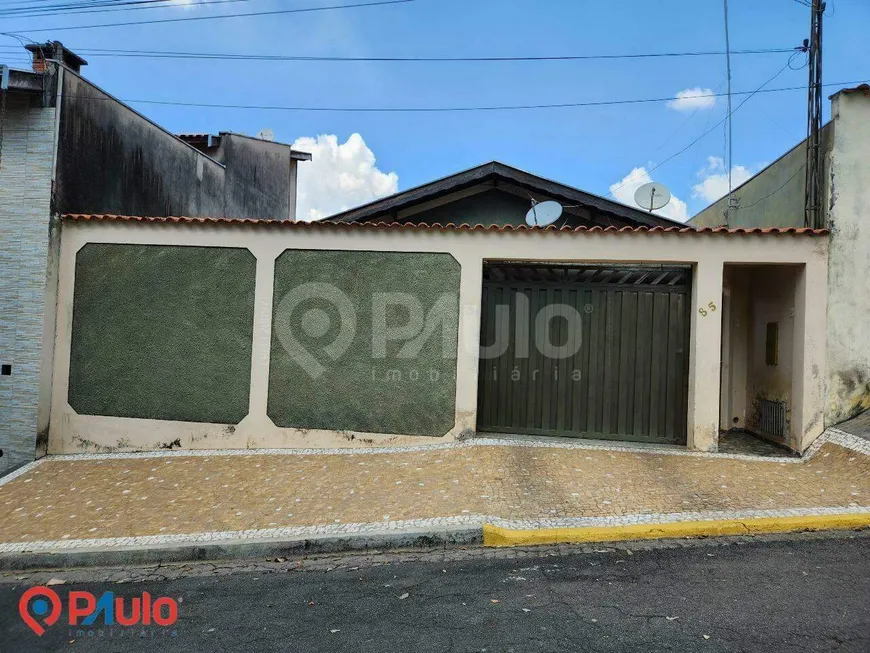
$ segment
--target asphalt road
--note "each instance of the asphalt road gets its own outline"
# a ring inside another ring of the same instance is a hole
[[[7,574],[0,584],[0,651],[217,651],[248,652],[271,651],[425,652],[468,651],[644,651],[745,651],[749,652],[804,651],[870,651],[870,536],[829,537],[809,536],[725,544],[659,545],[601,551],[559,548],[529,552],[457,552],[279,561],[268,564],[183,567],[146,572],[52,572],[67,583],[55,587],[63,597],[68,590],[111,591],[128,598],[146,590],[155,596],[182,597],[176,627],[138,629],[98,628],[89,635],[58,622],[38,638],[20,620],[16,604],[23,591],[46,576]]]

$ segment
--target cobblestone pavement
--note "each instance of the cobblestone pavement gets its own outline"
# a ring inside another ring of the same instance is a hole
[[[870,505],[870,459],[860,439],[856,450],[827,441],[807,460],[714,456],[628,448],[511,445],[495,441],[409,451],[351,453],[237,454],[60,457],[46,459],[0,486],[0,544],[141,537],[321,526],[355,530],[357,526],[478,515],[520,521],[672,515],[676,513],[770,511],[800,509],[868,509]]]

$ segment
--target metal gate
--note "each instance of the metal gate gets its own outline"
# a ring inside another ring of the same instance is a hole
[[[494,432],[570,436],[663,443],[686,443],[687,431],[687,407],[690,269],[685,267],[549,266],[504,263],[487,265],[484,272],[479,381],[478,430]]]

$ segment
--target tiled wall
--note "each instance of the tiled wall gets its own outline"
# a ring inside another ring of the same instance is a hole
[[[11,366],[11,376],[0,376],[0,448],[3,452],[0,462],[0,473],[34,458],[37,427],[37,414],[49,225],[53,144],[54,140],[55,109],[32,106],[28,97],[10,94],[7,101],[0,167],[0,363]]]

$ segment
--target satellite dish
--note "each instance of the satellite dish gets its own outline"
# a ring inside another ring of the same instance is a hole
[[[641,186],[636,190],[634,198],[637,205],[651,212],[658,209],[662,208],[668,204],[671,198],[669,190],[662,184],[655,182],[651,182]]]
[[[257,138],[262,140],[269,141],[274,141],[275,137],[274,131],[267,128],[262,130],[257,134]]]
[[[557,201],[547,201],[539,203],[533,204],[531,208],[526,215],[526,224],[530,226],[546,226],[551,224],[558,220],[562,213],[563,208]]]

